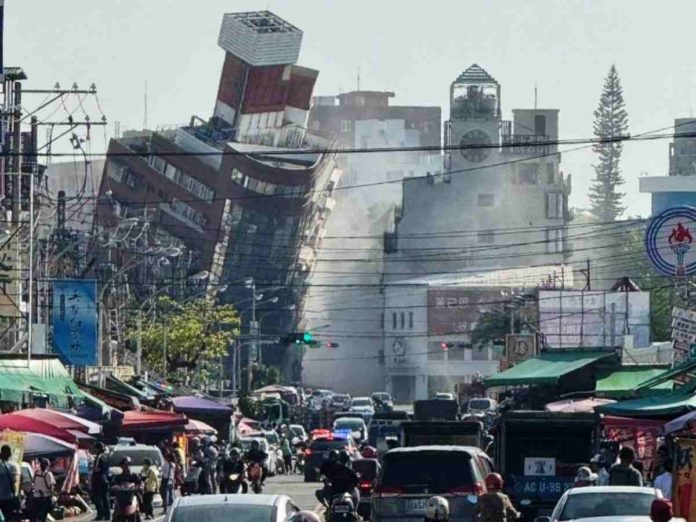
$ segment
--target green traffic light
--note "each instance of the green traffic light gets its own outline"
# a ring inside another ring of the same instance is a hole
[[[305,343],[309,343],[313,340],[313,336],[311,332],[304,332],[303,335],[303,342]]]

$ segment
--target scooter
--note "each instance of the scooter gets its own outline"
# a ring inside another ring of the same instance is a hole
[[[249,480],[251,484],[252,491],[257,494],[261,493],[263,489],[261,482],[262,476],[262,469],[260,463],[252,463],[249,467],[247,472]]]
[[[221,492],[232,494],[236,494],[240,493],[243,489],[244,478],[243,474],[235,473],[230,474],[223,478],[221,485]]]
[[[111,493],[114,499],[114,506],[112,522],[140,522],[140,508],[138,496],[140,489],[137,485],[130,483],[128,484],[116,485],[111,488]]]
[[[333,497],[329,513],[328,522],[357,522],[359,519],[352,496],[348,493],[344,493]]]

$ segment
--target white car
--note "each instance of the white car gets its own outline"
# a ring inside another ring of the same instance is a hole
[[[369,420],[375,413],[373,405],[371,398],[367,397],[356,397],[351,400],[349,410],[350,412],[359,413],[366,419]]]
[[[556,505],[550,517],[537,517],[534,522],[553,522],[568,521],[579,522],[583,521],[592,522],[650,522],[650,510],[652,502],[658,498],[662,498],[661,492],[655,488],[623,486],[594,486],[573,488],[565,492]]]
[[[290,497],[283,495],[243,494],[228,495],[219,494],[217,495],[207,495],[178,497],[165,518],[165,522],[203,522],[233,520],[237,522],[285,522],[292,519],[292,515],[300,510]]]

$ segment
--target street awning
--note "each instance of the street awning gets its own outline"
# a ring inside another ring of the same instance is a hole
[[[25,433],[24,444],[23,458],[27,460],[37,458],[52,458],[73,455],[76,451],[76,447],[73,445],[56,438],[45,435],[34,433]]]
[[[0,415],[0,430],[10,430],[20,432],[24,432],[37,433],[51,436],[72,444],[78,443],[77,437],[73,434],[66,430],[58,428],[47,422],[41,420],[10,414]]]
[[[597,411],[603,414],[628,417],[644,417],[659,418],[672,417],[685,414],[696,409],[696,395],[690,392],[685,392],[682,390],[676,390],[662,395],[658,395],[604,405],[596,408]]]
[[[185,416],[176,413],[160,411],[126,411],[122,422],[121,433],[129,433],[151,431],[165,431],[169,430],[176,431],[183,431],[188,421]]]
[[[50,404],[59,408],[72,408],[78,405],[85,397],[57,358],[36,358],[27,363],[26,358],[1,357],[0,362],[0,400],[19,403],[31,403],[34,396],[46,396]]]
[[[593,412],[595,408],[601,405],[607,404],[615,402],[614,400],[590,397],[585,399],[567,399],[546,404],[544,409],[547,411],[572,413],[573,412]]]
[[[217,430],[209,425],[201,421],[193,419],[190,419],[187,424],[185,428],[185,432],[189,435],[217,435]]]
[[[174,411],[189,414],[203,413],[210,414],[218,414],[224,416],[230,416],[233,412],[233,408],[230,407],[210,399],[191,395],[191,396],[174,397],[172,400]]]
[[[46,422],[60,429],[67,430],[71,432],[75,431],[95,435],[101,433],[101,426],[97,424],[63,412],[41,408],[32,408],[14,412],[10,415],[15,415],[22,416],[39,420]]]
[[[623,367],[619,370],[601,375],[597,381],[595,391],[598,396],[610,398],[625,398],[635,396],[637,390],[642,387],[642,384],[666,372],[666,367],[644,366]],[[661,393],[666,393],[673,389],[673,382],[670,380],[658,383],[652,387],[646,388],[644,393],[656,394]]]
[[[687,429],[692,430],[696,422],[696,410],[691,412],[672,420],[664,425],[664,434],[667,435]]]
[[[602,359],[615,356],[613,352],[601,351],[569,351],[567,352],[546,352],[537,357],[523,362],[503,372],[485,379],[483,384],[487,387],[544,384],[557,384],[560,378],[570,373],[581,369]]]

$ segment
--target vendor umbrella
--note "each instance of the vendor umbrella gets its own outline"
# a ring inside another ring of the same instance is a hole
[[[46,458],[52,458],[73,455],[76,450],[75,446],[56,438],[36,433],[26,433],[24,440],[24,449],[23,456],[25,459]]]
[[[101,426],[93,422],[82,419],[73,415],[54,410],[43,408],[32,408],[30,409],[20,410],[12,413],[9,415],[17,415],[40,420],[48,423],[56,427],[64,430],[82,432],[85,434],[94,435],[101,433]]]
[[[569,413],[578,412],[593,412],[596,407],[599,406],[616,402],[615,400],[595,398],[591,397],[592,398],[581,399],[577,400],[571,399],[554,402],[546,404],[544,408],[548,411]]]
[[[686,414],[676,418],[666,423],[663,428],[665,436],[679,431],[689,429],[693,426],[696,426],[696,411],[693,411]]]
[[[188,423],[185,428],[185,432],[190,435],[217,435],[217,430],[212,427],[204,422],[192,419],[189,419]]]

